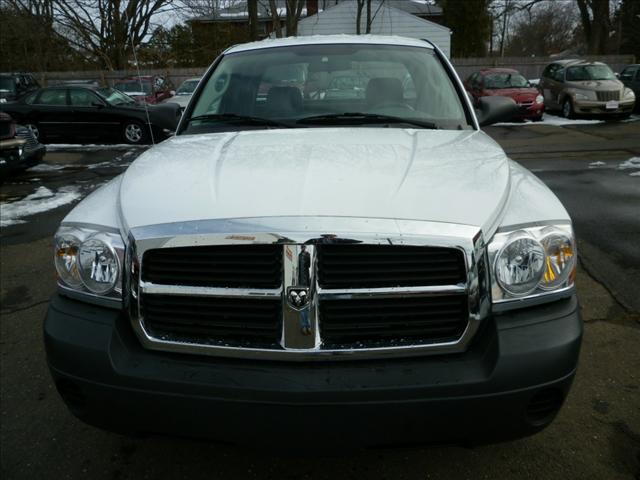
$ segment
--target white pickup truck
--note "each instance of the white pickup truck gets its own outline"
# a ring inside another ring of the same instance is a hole
[[[112,431],[185,435],[265,448],[349,448],[439,442],[478,443],[505,440],[534,433],[551,423],[568,393],[578,360],[583,329],[575,293],[576,247],[570,218],[558,199],[532,174],[511,160],[479,127],[510,117],[516,107],[511,99],[486,97],[475,111],[455,71],[439,50],[428,41],[378,36],[329,36],[280,39],[236,46],[224,52],[203,77],[182,117],[176,136],[146,151],[121,175],[86,198],[63,221],[54,239],[59,292],[52,298],[44,326],[48,360],[56,386],[71,411],[83,421]]]

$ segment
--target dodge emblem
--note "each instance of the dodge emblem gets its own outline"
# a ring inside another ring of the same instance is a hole
[[[308,303],[308,297],[309,289],[304,287],[292,287],[288,289],[287,295],[287,299],[290,306],[296,309],[301,309],[305,307]]]

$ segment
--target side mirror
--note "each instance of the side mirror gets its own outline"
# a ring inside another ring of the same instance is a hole
[[[106,105],[100,102],[95,101],[93,102],[92,102],[91,106],[99,108],[104,108],[105,106]]]
[[[481,127],[504,121],[510,120],[520,112],[519,108],[513,99],[508,97],[496,96],[492,96],[488,97],[481,97],[478,102],[478,107],[476,110],[476,114]]]

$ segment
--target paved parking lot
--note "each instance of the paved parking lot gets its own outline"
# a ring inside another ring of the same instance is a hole
[[[581,265],[578,286],[585,323],[585,336],[578,374],[573,389],[556,421],[544,433],[511,443],[473,448],[447,447],[372,451],[327,458],[310,453],[303,457],[265,455],[258,452],[176,438],[128,438],[86,427],[67,412],[49,379],[42,342],[41,327],[48,297],[54,290],[54,271],[51,259],[51,237],[60,219],[84,195],[120,172],[143,150],[124,148],[54,148],[47,154],[44,164],[0,185],[3,226],[0,257],[1,278],[0,375],[3,390],[0,399],[0,450],[3,478],[177,478],[340,479],[344,478],[409,479],[445,478],[450,479],[521,478],[640,479],[640,243],[640,159],[640,121],[617,123],[572,123],[564,125],[537,124],[496,126],[486,129],[514,158],[535,172],[561,198],[574,220],[579,242]]]

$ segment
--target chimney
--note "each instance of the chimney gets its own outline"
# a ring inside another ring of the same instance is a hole
[[[318,0],[306,0],[307,17],[318,13]]]

